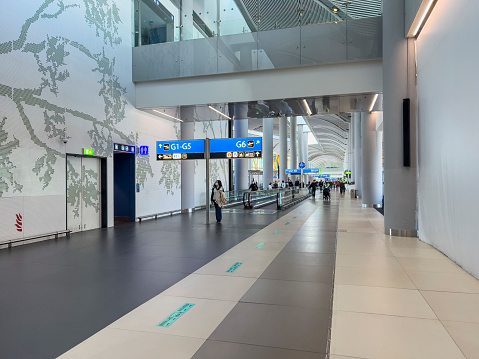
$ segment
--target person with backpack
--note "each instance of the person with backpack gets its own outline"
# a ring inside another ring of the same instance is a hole
[[[249,190],[253,191],[257,191],[258,190],[258,186],[257,184],[254,180],[253,178],[253,180],[250,186],[249,185]]]
[[[226,198],[224,193],[224,189],[223,189],[221,180],[218,179],[215,183],[212,189],[211,196],[211,201],[214,205],[215,207],[216,219],[218,223],[221,222],[222,218],[222,208],[226,202]]]
[[[315,198],[315,195],[318,184],[315,179],[309,186],[308,188],[312,189],[311,190],[312,197]]]

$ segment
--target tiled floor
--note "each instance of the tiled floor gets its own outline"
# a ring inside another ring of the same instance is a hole
[[[391,237],[383,235],[383,217],[374,209],[363,209],[357,201],[345,199],[340,201],[339,229],[347,229],[346,233],[338,233],[338,238],[333,306],[333,318],[331,348],[331,359],[435,358],[479,358],[479,282],[434,248],[414,238]]]
[[[301,359],[326,358],[332,311],[332,293],[336,240],[335,230],[338,217],[338,199],[326,203],[310,200],[248,238],[147,302],[124,316],[63,355],[61,359],[78,358],[116,358],[131,355],[133,346],[137,349],[135,356],[141,358],[221,359],[226,358],[297,358]],[[157,325],[188,302],[195,305],[169,327],[161,327]],[[165,349],[152,356],[153,351],[159,349],[153,342],[152,335],[157,335],[160,342],[167,341],[169,337],[176,337]],[[109,345],[125,346],[121,338],[129,344],[124,352],[115,347],[108,350]],[[236,263],[240,264],[232,273],[227,270]]]
[[[8,278],[9,266],[0,281],[5,285],[27,287],[39,298],[48,298],[48,290],[57,286],[73,292],[78,303],[96,303],[101,298],[103,311],[115,303],[114,293],[137,288],[144,290],[142,283],[156,283],[156,293],[100,328],[89,338],[62,355],[61,359],[157,358],[180,359],[391,359],[456,359],[479,359],[479,282],[432,247],[416,239],[384,236],[383,216],[375,210],[362,208],[359,201],[342,197],[333,190],[331,202],[309,200],[269,221],[252,219],[251,228],[243,220],[229,223],[228,231],[212,231],[196,225],[197,234],[187,228],[157,242],[157,233],[151,225],[151,235],[142,235],[141,245],[116,246],[114,241],[106,241],[103,255],[98,259],[98,247],[86,246],[54,256],[39,257],[32,266],[16,266],[18,282]],[[49,322],[29,322],[27,318],[15,322],[15,331],[30,325],[48,328]],[[78,324],[67,317],[55,320],[68,327]],[[188,303],[194,305],[184,314],[171,315]],[[38,306],[51,316],[56,313],[40,302]],[[86,312],[84,320],[88,322],[97,311]],[[172,319],[169,326],[159,326],[168,318]],[[62,307],[62,297],[53,303]],[[14,318],[14,313],[6,313],[7,318]],[[72,308],[72,302],[62,308]],[[15,298],[11,292],[6,297]],[[115,251],[125,255],[114,255]],[[125,291],[124,295],[135,295]]]

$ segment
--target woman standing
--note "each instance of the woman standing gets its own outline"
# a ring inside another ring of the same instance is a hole
[[[214,185],[212,189],[211,198],[211,202],[214,204],[216,212],[216,218],[217,222],[221,222],[222,218],[222,211],[220,203],[220,200],[221,192],[225,193],[220,180],[217,180]]]

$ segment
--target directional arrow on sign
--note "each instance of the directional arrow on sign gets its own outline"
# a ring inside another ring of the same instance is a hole
[[[159,144],[159,148],[161,149],[163,145],[161,144]]]

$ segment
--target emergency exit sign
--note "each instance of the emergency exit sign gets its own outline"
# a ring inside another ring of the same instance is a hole
[[[92,149],[84,149],[84,155],[91,156],[95,155],[94,154],[94,150]]]

